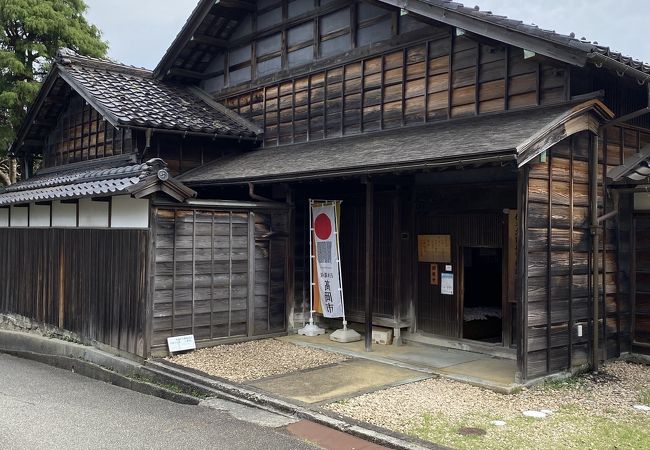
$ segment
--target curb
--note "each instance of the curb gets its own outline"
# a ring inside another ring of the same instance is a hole
[[[163,387],[125,376],[113,371],[86,361],[70,357],[55,355],[49,355],[24,351],[2,351],[4,353],[25,359],[31,360],[76,373],[86,377],[144,394],[154,396],[180,404],[193,405],[198,405],[201,401],[197,398],[189,395],[171,391]]]

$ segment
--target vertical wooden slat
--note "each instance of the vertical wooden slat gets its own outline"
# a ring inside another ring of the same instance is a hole
[[[529,174],[530,166],[526,165],[523,169],[519,171],[518,190],[518,200],[519,234],[518,238],[519,246],[518,252],[517,303],[518,324],[517,331],[517,346],[518,354],[517,359],[519,376],[521,377],[521,382],[525,381],[528,376],[528,260],[528,236],[529,186]]]
[[[553,255],[551,250],[553,243],[553,199],[553,151],[549,150],[547,153],[548,177],[548,206],[547,239],[546,252],[547,256],[546,279],[547,284],[546,325],[546,369],[547,373],[551,373],[551,348],[552,312],[553,292],[552,285],[553,281],[552,276],[552,259]]]
[[[177,229],[177,222],[176,217],[178,213],[174,212],[173,217],[172,256],[172,300],[171,323],[171,336],[175,336],[175,329],[176,307],[176,251]]]
[[[58,300],[59,304],[58,309],[58,324],[59,328],[64,328],[65,298],[65,270],[66,266],[65,262],[65,240],[62,240],[59,247],[59,266],[58,264],[59,272],[59,285]]]
[[[249,261],[248,274],[248,314],[247,335],[251,338],[254,334],[255,297],[255,263],[256,257],[255,234],[255,213],[251,212],[249,214],[248,229],[248,257]]]
[[[429,91],[430,57],[430,47],[431,41],[427,40],[425,45],[425,49],[424,68],[425,69],[424,76],[424,114],[423,121],[425,124],[428,120],[428,116],[429,110],[428,105],[429,101]]]
[[[192,210],[192,215],[192,276],[191,274],[192,279],[191,294],[192,295],[191,302],[191,334],[195,334],[195,304],[196,292],[195,288],[196,284],[196,223],[196,210]]]
[[[569,210],[570,214],[569,225],[569,286],[568,313],[568,366],[570,370],[573,366],[573,339],[574,329],[573,310],[574,306],[573,302],[574,294],[574,227],[575,220],[574,211],[574,168],[575,146],[575,138],[571,137],[569,143],[569,186],[570,191],[569,200]]]
[[[214,267],[215,255],[214,257],[215,244],[214,235],[215,217],[215,213],[213,212],[209,215],[211,216],[210,247],[211,258],[210,265],[210,274],[211,278],[210,285],[210,319],[209,323],[210,329],[210,339],[214,339],[214,327],[213,323],[214,315],[214,304],[215,300],[214,289],[214,282],[215,276]],[[229,321],[228,332],[230,336],[230,311],[229,313]],[[231,224],[230,227],[231,230]]]

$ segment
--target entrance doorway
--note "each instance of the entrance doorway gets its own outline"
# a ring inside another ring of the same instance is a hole
[[[503,316],[502,312],[503,290],[503,253],[501,248],[463,247],[463,317],[462,338],[490,343],[497,344],[502,342]]]

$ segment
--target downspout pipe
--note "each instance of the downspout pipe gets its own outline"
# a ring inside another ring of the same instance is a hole
[[[257,194],[255,192],[254,184],[250,182],[248,182],[248,186],[249,196],[252,200],[263,202],[274,202],[273,200]]]

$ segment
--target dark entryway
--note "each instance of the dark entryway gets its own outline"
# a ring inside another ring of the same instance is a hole
[[[464,247],[463,252],[463,319],[462,338],[493,343],[500,343],[502,339],[502,286],[503,260],[502,249],[496,248]]]

